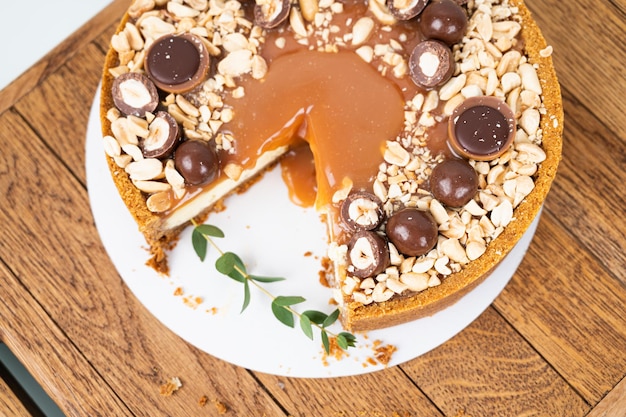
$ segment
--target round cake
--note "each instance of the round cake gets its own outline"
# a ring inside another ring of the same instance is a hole
[[[481,282],[505,257],[537,216],[554,178],[561,155],[563,118],[560,90],[551,59],[551,50],[522,0],[259,0],[244,3],[236,0],[135,0],[119,25],[104,65],[101,98],[101,113],[104,148],[114,183],[150,247],[149,266],[167,274],[167,255],[184,227],[223,208],[223,198],[234,192],[244,192],[268,168],[279,164],[294,205],[314,206],[328,225],[328,256],[324,263],[329,292],[340,307],[342,324],[351,331],[383,328],[429,315],[449,306]],[[279,228],[281,219],[269,215]]]

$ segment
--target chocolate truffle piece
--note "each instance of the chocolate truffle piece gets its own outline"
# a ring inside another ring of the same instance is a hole
[[[364,191],[357,191],[349,194],[347,198],[342,203],[340,212],[342,220],[347,228],[352,231],[369,230],[375,229],[381,224],[385,217],[382,203],[378,197],[371,193]]]
[[[417,44],[412,52],[409,62],[409,69],[411,77],[415,84],[425,89],[432,89],[447,82],[452,76],[454,72],[455,64],[452,52],[450,48],[442,42],[435,40],[426,40]]]
[[[181,138],[181,130],[174,117],[164,111],[159,111],[155,116],[149,126],[149,134],[147,138],[143,139],[140,143],[143,155],[147,158],[160,158],[168,156],[171,154]]]
[[[465,158],[484,161],[492,160],[500,156],[509,148],[515,137],[516,123],[514,114],[510,107],[501,99],[491,96],[469,97],[455,109],[449,119],[448,128],[448,137],[451,148]]]
[[[433,0],[424,10],[421,14],[419,20],[419,27],[423,35],[428,38],[440,40],[449,45],[452,45],[461,41],[466,31],[468,23],[468,18],[464,9],[452,0]]]
[[[420,14],[424,9],[428,3],[428,0],[387,0],[386,4],[391,14],[395,17],[400,20],[409,20]]]
[[[154,111],[158,105],[159,101],[158,92],[153,82],[143,74],[135,72],[129,72],[120,75],[114,79],[111,91],[113,100],[115,105],[120,111],[126,115],[133,115],[139,117],[144,117],[146,113]]]
[[[362,278],[376,276],[385,270],[389,264],[390,257],[389,250],[386,240],[375,232],[369,231],[358,231],[351,239],[348,245],[348,257],[353,268],[350,272],[355,276]]]
[[[255,23],[259,26],[268,29],[274,28],[287,19],[289,15],[291,4],[291,0],[270,0],[264,4],[255,4],[254,11],[254,15]]]
[[[430,188],[432,193],[435,198],[445,205],[451,207],[460,207],[465,205],[476,195],[478,188],[478,176],[475,170],[466,160],[458,159],[448,159],[437,165],[432,171],[430,179]]]
[[[176,150],[174,159],[175,163],[175,167],[189,185],[202,185],[211,182],[216,176],[219,164],[215,150],[206,142],[199,140],[187,140],[179,145]]]
[[[180,35],[172,34],[163,36],[155,40],[147,51],[144,62],[144,66],[149,77],[153,80],[157,87],[167,92],[176,93],[185,93],[191,91],[206,79],[208,74],[210,61],[209,54],[201,38],[190,33],[185,33]]]
[[[438,237],[438,226],[430,213],[414,208],[405,208],[391,215],[386,225],[386,233],[388,238],[395,246],[399,252],[407,256],[419,256],[428,252],[436,245]]]

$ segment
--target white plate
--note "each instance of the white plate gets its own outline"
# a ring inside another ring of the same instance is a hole
[[[86,166],[89,194],[94,218],[104,246],[124,281],[135,295],[158,320],[189,343],[218,358],[255,371],[293,377],[332,377],[361,374],[383,369],[384,365],[371,363],[375,341],[398,347],[388,366],[396,365],[420,356],[448,340],[468,325],[486,309],[509,281],[522,259],[534,234],[538,218],[533,223],[510,254],[484,282],[454,305],[432,316],[386,329],[357,334],[357,347],[349,349],[347,357],[325,359],[319,335],[311,342],[296,325],[295,330],[278,322],[270,311],[270,298],[252,287],[250,306],[242,313],[243,286],[214,270],[215,250],[210,249],[206,261],[202,264],[192,248],[190,228],[183,233],[177,246],[169,255],[171,274],[164,278],[145,265],[148,255],[145,242],[118,194],[109,174],[102,146],[98,108],[99,97],[96,95],[89,122],[86,144]],[[279,172],[276,168],[243,194],[231,197],[226,202],[227,210],[211,216],[209,222],[221,228],[227,237],[217,240],[221,250],[234,252],[241,256],[250,272],[257,275],[286,277],[286,281],[265,285],[275,295],[301,295],[308,300],[297,307],[298,311],[309,309],[331,312],[334,308],[329,304],[330,290],[317,282],[325,247],[325,227],[313,210],[300,208],[290,202]],[[187,298],[201,297],[204,301],[195,308],[181,296],[173,294],[180,287]],[[332,331],[342,331],[336,324]]]

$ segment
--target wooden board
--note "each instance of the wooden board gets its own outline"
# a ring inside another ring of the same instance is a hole
[[[129,2],[118,0],[12,85],[0,92],[0,263],[0,339],[7,344],[68,416],[102,415],[129,416],[237,415],[272,416],[498,416],[503,415],[622,416],[626,405],[626,241],[625,200],[626,108],[624,104],[626,5],[622,0],[527,1],[554,52],[554,58],[562,86],[566,116],[563,160],[533,243],[518,272],[495,303],[463,332],[433,351],[402,365],[364,376],[323,379],[296,379],[256,373],[225,363],[188,345],[157,321],[127,289],[104,251],[91,215],[86,187],[84,145],[87,122],[108,41]],[[20,415],[19,405],[0,382],[0,415]],[[183,385],[170,396],[161,395],[161,386],[177,376]]]

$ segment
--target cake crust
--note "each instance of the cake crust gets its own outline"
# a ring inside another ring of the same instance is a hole
[[[522,23],[522,37],[524,41],[524,51],[530,63],[535,66],[542,88],[542,104],[546,111],[541,117],[540,128],[543,132],[542,146],[547,158],[539,165],[533,189],[513,212],[513,220],[506,226],[501,234],[488,245],[484,254],[442,280],[440,284],[424,291],[405,296],[394,297],[389,300],[365,305],[345,297],[342,309],[342,322],[347,329],[355,331],[385,328],[431,315],[453,304],[482,282],[510,251],[528,228],[540,210],[554,179],[561,156],[563,121],[563,113],[560,89],[550,54],[545,53],[547,44],[529,11],[522,0],[509,0],[511,4],[518,7]],[[124,170],[117,165],[113,158],[107,157],[107,162],[114,182],[122,198],[136,222],[150,249],[149,265],[161,273],[167,273],[167,253],[176,243],[180,231],[189,224],[184,224],[168,230],[163,230],[163,216],[150,211],[146,205],[146,196],[135,186]],[[118,65],[118,53],[111,47],[106,57],[102,79],[100,110],[103,135],[112,135],[111,124],[107,116],[109,111],[114,105],[110,92],[114,77],[109,70]],[[197,215],[197,219],[203,219],[217,206],[213,205]],[[126,13],[118,28],[118,32],[123,30],[130,17]]]

